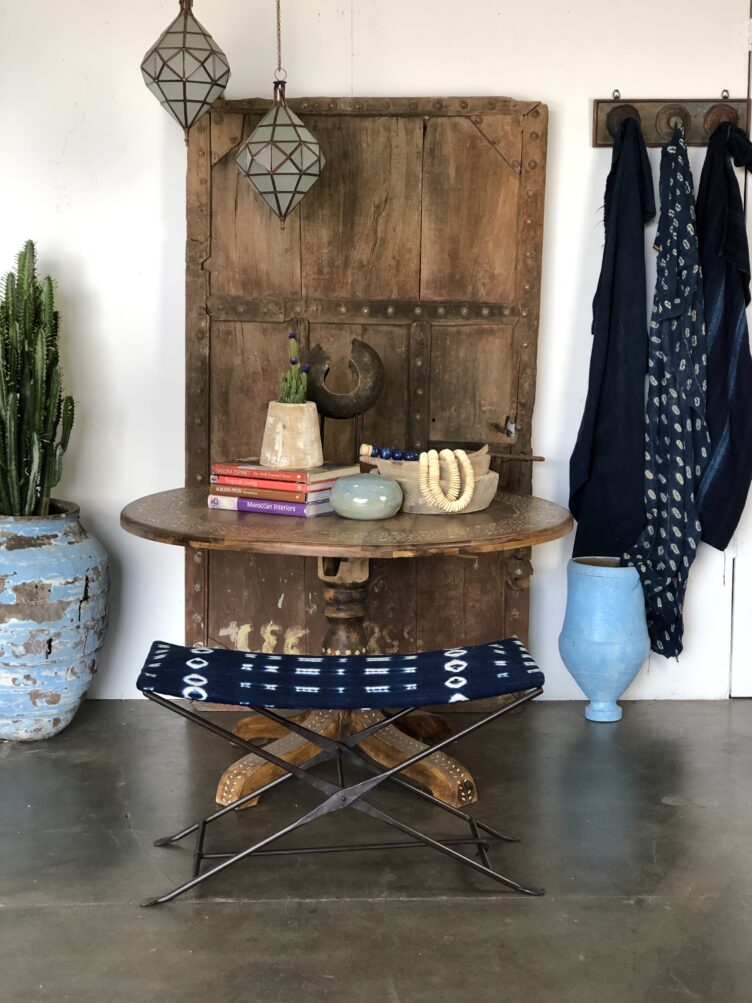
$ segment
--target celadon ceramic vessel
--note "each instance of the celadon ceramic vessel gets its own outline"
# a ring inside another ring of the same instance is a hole
[[[592,721],[611,722],[621,720],[622,710],[616,701],[632,682],[649,654],[650,644],[646,621],[644,595],[639,576],[635,568],[621,566],[617,558],[595,557],[579,557],[570,561],[568,567],[568,590],[565,620],[559,639],[559,650],[566,667],[590,701],[585,710],[585,717]]]
[[[378,520],[390,518],[398,512],[402,504],[403,494],[400,485],[394,479],[372,474],[358,474],[341,478],[337,480],[331,493],[331,504],[337,514],[345,518],[364,520]]]

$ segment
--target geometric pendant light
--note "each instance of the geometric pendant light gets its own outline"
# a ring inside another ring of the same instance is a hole
[[[281,220],[283,228],[286,219],[318,179],[326,160],[318,142],[301,120],[285,103],[286,72],[281,65],[281,23],[280,0],[276,0],[277,14],[277,44],[278,64],[274,82],[274,104],[236,155],[236,164],[258,193]]]
[[[189,128],[204,115],[225,90],[230,77],[230,69],[226,55],[192,14],[193,0],[180,0],[180,13],[148,51],[140,65],[146,86],[184,129],[187,143]]]

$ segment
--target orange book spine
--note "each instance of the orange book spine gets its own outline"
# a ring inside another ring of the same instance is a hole
[[[210,489],[211,494],[294,502],[307,502],[313,497],[302,491],[280,491],[257,488],[239,487],[231,485],[212,483]],[[315,494],[316,499],[329,497],[329,491]]]

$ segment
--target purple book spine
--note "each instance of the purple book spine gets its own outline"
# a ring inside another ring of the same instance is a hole
[[[330,504],[326,503],[307,504],[229,496],[210,495],[208,501],[209,507],[241,511],[281,515],[310,517],[331,512],[332,508]]]

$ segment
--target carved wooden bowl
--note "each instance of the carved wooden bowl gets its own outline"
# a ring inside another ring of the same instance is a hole
[[[430,505],[420,494],[419,481],[419,464],[414,461],[396,461],[373,457],[361,462],[361,468],[368,471],[375,470],[380,474],[398,481],[402,489],[404,498],[402,511],[410,513],[433,515],[445,515],[448,514]],[[490,505],[496,493],[499,477],[498,473],[490,470],[490,456],[488,446],[484,445],[472,451],[466,451],[476,478],[474,494],[468,506],[460,514],[467,514],[484,510]],[[447,491],[449,486],[449,477],[447,464],[440,459],[440,483],[442,490]],[[436,448],[444,448],[444,444],[436,444]],[[453,448],[462,448],[461,444],[456,444]],[[446,444],[448,448],[452,448],[452,444]]]

